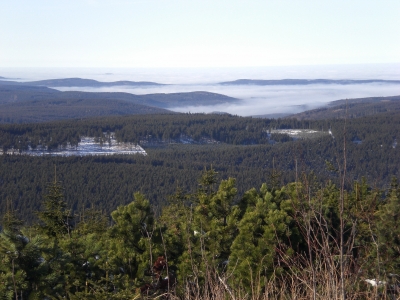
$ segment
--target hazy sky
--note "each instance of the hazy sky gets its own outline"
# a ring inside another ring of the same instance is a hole
[[[253,66],[373,63],[391,63],[400,62],[400,0],[242,0],[49,0],[0,0],[0,67],[230,67]]]

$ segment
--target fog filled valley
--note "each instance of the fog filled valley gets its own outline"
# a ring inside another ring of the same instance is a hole
[[[10,81],[24,82],[64,78],[85,78],[104,82],[127,81],[157,83],[162,85],[139,85],[131,86],[127,85],[107,87],[77,86],[60,87],[51,86],[61,91],[114,92],[121,92],[139,95],[166,93],[185,93],[199,91],[204,91],[220,94],[239,99],[239,102],[207,105],[202,105],[201,101],[191,105],[182,105],[169,107],[170,110],[178,112],[207,113],[218,111],[243,116],[298,113],[306,110],[323,106],[332,101],[343,99],[379,96],[392,96],[400,94],[400,83],[376,83],[343,85],[339,84],[289,85],[282,86],[278,85],[263,86],[255,85],[222,85],[218,83],[243,79],[267,79],[271,80],[294,79],[318,79],[341,80],[345,79],[360,80],[372,79],[393,81],[400,80],[400,64],[378,64],[374,65],[342,65],[320,66],[304,66],[237,68],[172,68],[152,69],[148,68],[124,69],[64,69],[0,69],[0,75]]]

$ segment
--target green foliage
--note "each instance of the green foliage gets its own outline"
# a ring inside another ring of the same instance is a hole
[[[135,193],[134,197],[134,201],[127,205],[118,207],[111,215],[115,223],[111,230],[111,235],[114,237],[123,239],[124,244],[140,253],[144,253],[145,249],[143,246],[143,239],[153,232],[154,220],[149,201],[140,193]]]
[[[111,213],[112,222],[97,208],[84,209],[73,227],[72,218],[63,197],[63,190],[59,182],[51,183],[43,200],[43,210],[38,213],[41,225],[23,228],[14,211],[7,211],[3,218],[0,236],[0,294],[5,299],[14,299],[20,297],[27,299],[41,299],[45,297],[57,299],[125,299],[140,297],[140,289],[157,298],[168,291],[182,296],[188,287],[184,284],[190,282],[200,288],[199,293],[213,293],[210,274],[215,274],[229,288],[236,288],[250,295],[261,295],[267,287],[268,281],[278,278],[291,279],[318,271],[321,265],[332,263],[328,270],[333,279],[336,275],[339,239],[339,202],[341,191],[331,181],[322,186],[313,175],[301,176],[302,181],[279,186],[263,183],[259,190],[252,188],[239,197],[235,179],[218,180],[219,172],[212,168],[203,171],[195,191],[187,194],[180,186],[170,198],[169,205],[163,207],[158,216],[154,212],[155,208],[142,193],[135,193],[133,201],[125,205],[121,205]],[[400,207],[400,189],[395,178],[387,192],[370,188],[366,181],[354,182],[352,189],[344,191],[344,235],[346,259],[350,267],[347,275],[359,281],[368,278],[385,278],[400,271],[400,229],[399,225]],[[154,266],[158,258],[166,261],[158,269]],[[358,284],[354,289],[363,289]]]
[[[38,214],[39,219],[44,223],[40,228],[44,234],[45,234],[49,237],[58,239],[66,235],[70,235],[71,227],[71,223],[72,217],[69,210],[67,210],[67,206],[62,192],[63,190],[59,182],[55,181],[47,187],[47,194],[45,195],[43,203],[43,210],[39,211]]]
[[[20,231],[22,223],[17,217],[14,211],[8,211],[3,218],[3,229],[0,235],[0,288],[1,299],[15,299],[16,295],[26,296],[30,294],[35,294],[34,287],[38,287],[41,283],[44,266],[41,255],[40,249],[42,245],[40,238],[36,236],[31,240]]]
[[[296,237],[292,236],[293,232],[294,223],[290,215],[291,211],[291,206],[284,187],[280,190],[274,189],[268,189],[266,184],[262,184],[259,192],[254,188],[246,192],[240,204],[243,216],[238,225],[239,233],[231,245],[232,252],[229,258],[229,270],[232,271],[236,278],[239,278],[246,289],[250,290],[259,282],[263,283],[274,274],[278,274],[282,271],[275,266],[276,249],[282,243],[295,247]]]
[[[377,258],[377,267],[379,272],[387,276],[389,273],[396,274],[400,274],[400,190],[397,179],[393,178],[386,200],[375,214],[377,218],[376,223],[376,231],[374,232],[376,245],[374,253]]]
[[[76,229],[79,234],[84,235],[91,233],[100,234],[106,231],[108,226],[108,219],[106,215],[101,211],[93,207],[88,209],[83,210],[82,214],[80,217],[80,222],[77,224]]]
[[[196,114],[174,115],[129,116],[18,125],[0,125],[0,148],[27,149],[41,144],[45,147],[62,147],[67,144],[77,145],[82,136],[93,136],[106,144],[109,131],[114,133],[119,141],[139,143],[146,149],[148,156],[68,157],[31,157],[12,155],[0,155],[0,199],[14,198],[15,207],[29,224],[33,223],[32,212],[40,208],[42,190],[46,183],[52,180],[52,171],[56,163],[63,184],[70,187],[64,192],[65,200],[73,213],[80,213],[81,207],[89,207],[94,204],[107,215],[118,206],[128,204],[134,191],[141,190],[154,206],[164,206],[166,196],[173,193],[177,184],[190,193],[195,193],[197,180],[205,166],[212,166],[221,179],[235,178],[239,197],[246,191],[267,181],[272,184],[267,174],[281,174],[273,185],[277,187],[296,180],[301,173],[314,171],[320,183],[331,181],[338,184],[339,180],[337,170],[343,156],[342,149],[343,120],[305,120],[287,119],[269,120],[243,117]],[[363,175],[378,188],[382,188],[392,176],[399,176],[400,147],[395,147],[400,127],[398,112],[389,112],[367,117],[347,120],[347,150],[348,179],[345,188],[351,188],[352,180],[360,180]],[[267,132],[274,129],[304,128],[327,131],[330,127],[335,137],[327,135],[314,139],[294,141],[270,145]],[[5,201],[0,201],[0,213],[6,212]],[[352,143],[355,137],[361,140],[361,144]],[[196,144],[189,145],[182,142],[191,142]]]

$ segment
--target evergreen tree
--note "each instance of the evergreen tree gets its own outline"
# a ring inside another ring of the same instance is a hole
[[[120,284],[126,288],[132,289],[142,285],[146,282],[145,274],[149,272],[156,256],[163,254],[160,243],[154,243],[157,238],[157,232],[155,226],[154,216],[149,201],[139,192],[134,194],[134,201],[127,205],[118,207],[111,215],[115,223],[109,231],[110,239],[107,243],[108,255],[108,260],[107,264],[111,272],[107,275],[109,281],[112,272],[115,279],[118,279]]]
[[[69,294],[69,290],[73,284],[75,272],[79,270],[73,261],[69,252],[70,249],[64,249],[65,246],[71,244],[72,228],[72,217],[64,199],[63,190],[60,183],[55,179],[47,188],[47,193],[44,197],[43,204],[43,209],[37,213],[39,219],[41,223],[38,227],[39,232],[43,234],[44,241],[46,242],[46,247],[42,249],[43,256],[47,270],[45,276],[42,277],[42,293],[47,296],[52,297],[63,297]]]
[[[61,182],[55,181],[47,187],[47,193],[44,197],[43,205],[43,209],[37,213],[38,217],[42,222],[40,228],[43,233],[50,238],[57,240],[67,235],[71,237],[72,222],[71,222],[73,218],[68,209],[63,194],[63,189],[60,183]]]
[[[0,299],[23,299],[29,296],[33,299],[40,294],[37,290],[40,285],[40,279],[43,272],[43,260],[41,256],[41,241],[37,236],[31,240],[23,234],[21,230],[22,222],[16,216],[15,211],[7,211],[3,218],[3,229],[0,235],[0,289]]]
[[[84,210],[82,214],[80,222],[77,225],[75,229],[79,235],[84,235],[96,233],[99,234],[103,233],[107,230],[108,222],[109,222],[107,217],[102,211],[92,207]]]
[[[379,207],[379,209],[376,213],[377,217],[376,224],[376,232],[375,241],[376,245],[374,253],[376,255],[377,263],[377,270],[380,276],[387,276],[390,274],[395,274],[400,275],[400,188],[396,178],[393,178],[385,203]]]
[[[238,225],[239,232],[232,244],[231,249],[231,254],[229,258],[229,269],[235,276],[235,280],[242,282],[244,288],[248,290],[258,287],[263,287],[266,281],[271,275],[280,271],[275,265],[276,249],[280,243],[284,243],[288,246],[290,246],[289,240],[292,236],[293,221],[289,214],[292,209],[290,202],[287,198],[285,188],[278,190],[267,188],[266,184],[262,184],[259,192],[254,188],[244,194],[240,207],[245,210],[244,214]]]
[[[232,204],[237,192],[234,179],[222,180],[216,192],[213,187],[217,181],[215,170],[205,170],[200,180],[200,186],[198,190],[192,197],[194,204],[186,213],[185,240],[183,240],[185,249],[179,259],[179,271],[180,277],[186,278],[191,276],[202,282],[207,278],[207,272],[214,268],[221,269],[225,269],[230,253],[230,246],[237,233],[237,227],[239,211],[237,207]]]

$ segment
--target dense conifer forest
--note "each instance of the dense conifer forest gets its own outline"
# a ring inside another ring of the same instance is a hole
[[[213,166],[223,179],[236,177],[239,196],[252,187],[266,182],[274,170],[280,173],[279,184],[295,181],[297,174],[304,172],[316,174],[321,183],[331,180],[338,183],[338,173],[343,152],[344,120],[300,121],[293,119],[269,120],[228,116],[189,114],[185,115],[163,115],[115,117],[33,124],[7,125],[0,126],[0,144],[3,150],[14,148],[21,150],[41,144],[51,150],[60,148],[69,143],[75,146],[83,136],[96,136],[100,141],[107,142],[107,132],[114,132],[117,139],[123,142],[141,143],[149,155],[74,157],[36,157],[20,155],[0,155],[1,213],[6,210],[5,199],[10,198],[28,223],[32,221],[32,212],[38,209],[44,188],[53,176],[55,165],[59,171],[59,180],[69,187],[65,194],[65,199],[74,212],[94,204],[109,212],[121,204],[127,204],[134,191],[142,191],[153,205],[162,207],[166,197],[180,187],[190,193],[195,186],[196,180],[205,167]],[[362,118],[346,120],[347,164],[347,176],[346,187],[351,186],[353,181],[365,177],[372,186],[383,188],[388,186],[391,176],[399,176],[399,148],[396,144],[400,130],[400,119],[396,113],[391,112]],[[304,128],[325,131],[313,138],[295,140],[286,134],[269,134],[270,129]],[[328,134],[329,128],[334,136]],[[191,144],[182,144],[190,140]]]
[[[214,299],[303,298],[335,298],[338,293],[345,293],[354,299],[371,299],[375,297],[397,297],[399,266],[398,216],[400,191],[395,177],[399,177],[399,149],[397,145],[400,119],[396,110],[359,118],[312,120],[282,119],[260,119],[227,115],[186,114],[110,117],[28,124],[0,125],[0,143],[3,153],[0,157],[0,207],[3,217],[0,239],[0,292],[4,299],[122,299],[155,298]],[[41,146],[51,152],[69,145],[77,145],[85,135],[94,137],[101,143],[106,143],[111,133],[119,142],[138,143],[145,148],[147,155],[68,157],[13,155],[6,154],[9,148],[21,152]],[[302,138],[280,132],[284,129],[308,129],[316,133]],[[365,280],[379,280],[375,288]]]

